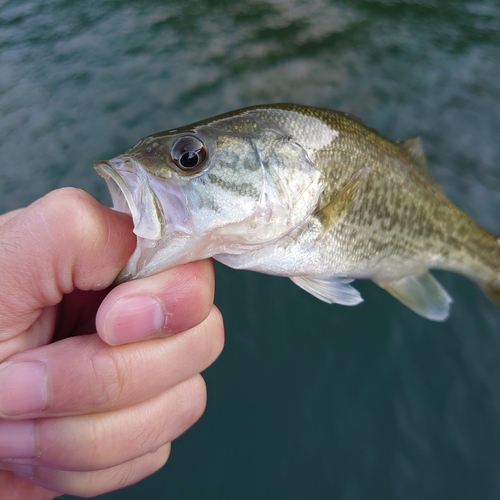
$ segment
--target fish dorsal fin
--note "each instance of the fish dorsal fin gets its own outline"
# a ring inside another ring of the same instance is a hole
[[[344,305],[355,305],[363,301],[359,292],[348,283],[354,280],[343,277],[335,277],[321,278],[309,276],[292,276],[290,279],[297,285],[321,300],[328,303],[336,303]]]
[[[408,276],[392,282],[386,282],[374,281],[379,285],[404,304],[418,314],[430,320],[439,321],[445,321],[448,317],[452,299],[439,282],[428,272],[415,276]]]
[[[329,202],[321,209],[316,212],[316,216],[321,220],[324,229],[322,237],[336,221],[345,214],[348,208],[355,196],[358,192],[363,180],[370,171],[371,169],[367,167],[364,167],[355,172],[349,179],[342,189],[334,194]]]
[[[422,139],[419,137],[413,137],[415,138],[410,138],[403,141],[399,141],[398,144],[414,161],[423,171],[428,172],[428,166],[424,149]]]

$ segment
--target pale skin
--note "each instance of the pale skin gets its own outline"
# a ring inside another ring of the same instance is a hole
[[[206,388],[200,373],[216,359],[223,347],[223,328],[221,315],[213,304],[214,279],[212,263],[208,260],[187,264],[150,277],[122,284],[110,290],[110,286],[134,249],[135,241],[130,218],[101,205],[85,192],[69,188],[52,192],[26,208],[0,216],[0,487],[5,499],[48,500],[65,493],[88,497],[114,490],[136,482],[161,468],[169,458],[171,442],[199,419],[206,405]]]

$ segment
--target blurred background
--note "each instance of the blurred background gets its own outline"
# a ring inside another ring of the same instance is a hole
[[[496,0],[244,0],[121,1],[117,0],[0,0],[0,212],[20,207],[60,186],[79,186],[109,205],[106,183],[93,172],[93,161],[114,157],[135,144],[143,136],[243,106],[274,102],[293,102],[349,111],[392,140],[422,135],[432,174],[454,202],[492,232],[500,233],[500,3]],[[323,304],[285,279],[232,270],[217,264],[217,303],[225,318],[227,345],[219,360],[205,372],[209,396],[207,411],[199,423],[174,443],[170,460],[160,472],[133,487],[98,497],[103,500],[150,499],[395,499],[491,499],[500,497],[500,313],[472,283],[456,275],[436,273],[455,300],[450,320],[440,325],[418,317],[370,282],[356,282],[366,302],[354,308]]]

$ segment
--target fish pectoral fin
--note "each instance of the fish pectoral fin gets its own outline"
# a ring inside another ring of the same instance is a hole
[[[321,237],[323,237],[331,226],[346,213],[348,208],[361,186],[364,179],[371,169],[365,166],[354,173],[340,191],[336,192],[325,206],[317,211],[315,215],[319,218],[323,226],[323,232]]]
[[[344,277],[335,277],[321,278],[310,276],[292,276],[290,278],[294,283],[322,301],[329,303],[336,303],[344,305],[356,305],[363,301],[359,292],[348,283],[354,280]]]
[[[452,299],[447,292],[437,280],[428,272],[414,276],[407,276],[398,280],[390,282],[382,282],[374,280],[376,284],[383,288],[400,301],[416,313],[430,320],[439,321],[443,321],[448,318]]]
[[[413,160],[424,172],[428,173],[428,166],[422,140],[419,136],[415,137],[404,140],[397,143]]]

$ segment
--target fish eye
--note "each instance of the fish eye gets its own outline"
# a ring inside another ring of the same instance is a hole
[[[206,161],[208,154],[207,149],[203,142],[193,136],[185,136],[176,140],[171,149],[171,157],[176,166],[184,172],[195,173],[199,171]]]

